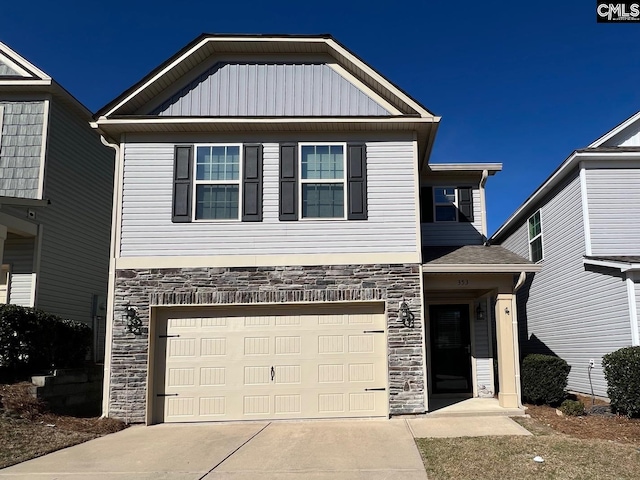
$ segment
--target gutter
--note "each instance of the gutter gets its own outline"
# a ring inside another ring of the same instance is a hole
[[[9,197],[4,197],[0,196],[0,207],[5,205],[9,206],[24,207],[45,207],[51,204],[51,201],[48,199],[33,199],[29,198]]]
[[[110,254],[108,283],[107,302],[105,344],[104,372],[103,387],[102,418],[109,417],[110,399],[110,373],[113,331],[114,308],[115,296],[115,259],[116,231],[117,213],[120,203],[118,188],[121,166],[121,149],[119,145],[115,143],[109,143],[101,133],[100,138],[102,144],[115,150],[114,180],[112,212],[112,223],[110,247]],[[94,124],[90,125],[95,128]]]

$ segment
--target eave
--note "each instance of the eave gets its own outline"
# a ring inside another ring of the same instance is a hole
[[[424,273],[510,273],[533,272],[540,272],[543,266],[539,264],[423,264],[422,268]]]

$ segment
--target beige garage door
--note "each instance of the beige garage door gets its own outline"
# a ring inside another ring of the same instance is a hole
[[[343,307],[339,310],[316,307],[302,307],[259,309],[244,307],[223,310],[207,309],[159,309],[156,337],[155,422],[174,422],[382,416],[388,415],[386,338],[386,324],[382,306]]]

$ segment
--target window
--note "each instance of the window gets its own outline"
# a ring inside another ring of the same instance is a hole
[[[530,256],[531,261],[538,262],[543,259],[543,246],[542,231],[540,211],[539,210],[528,219],[528,232]]]
[[[458,221],[458,206],[457,189],[453,187],[434,187],[433,192],[434,192],[435,222],[454,222]]]
[[[195,187],[194,192],[195,220],[239,220],[240,209],[241,171],[241,145],[237,144],[227,145],[197,145],[195,159]]]
[[[300,144],[300,206],[301,218],[345,218],[345,199],[346,191],[345,158],[346,144]]]

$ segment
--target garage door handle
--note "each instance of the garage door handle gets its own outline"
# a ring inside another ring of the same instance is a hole
[[[270,372],[271,377],[271,381],[273,381],[275,376],[275,370],[273,366],[272,365]]]
[[[365,391],[384,391],[387,389],[385,388],[366,388]]]
[[[159,335],[159,338],[171,338],[180,337],[180,335]]]
[[[157,397],[166,397],[173,396],[177,396],[180,395],[176,393],[170,394],[166,394],[167,393],[163,394],[157,394]]]
[[[367,330],[362,333],[384,333],[384,330]]]

